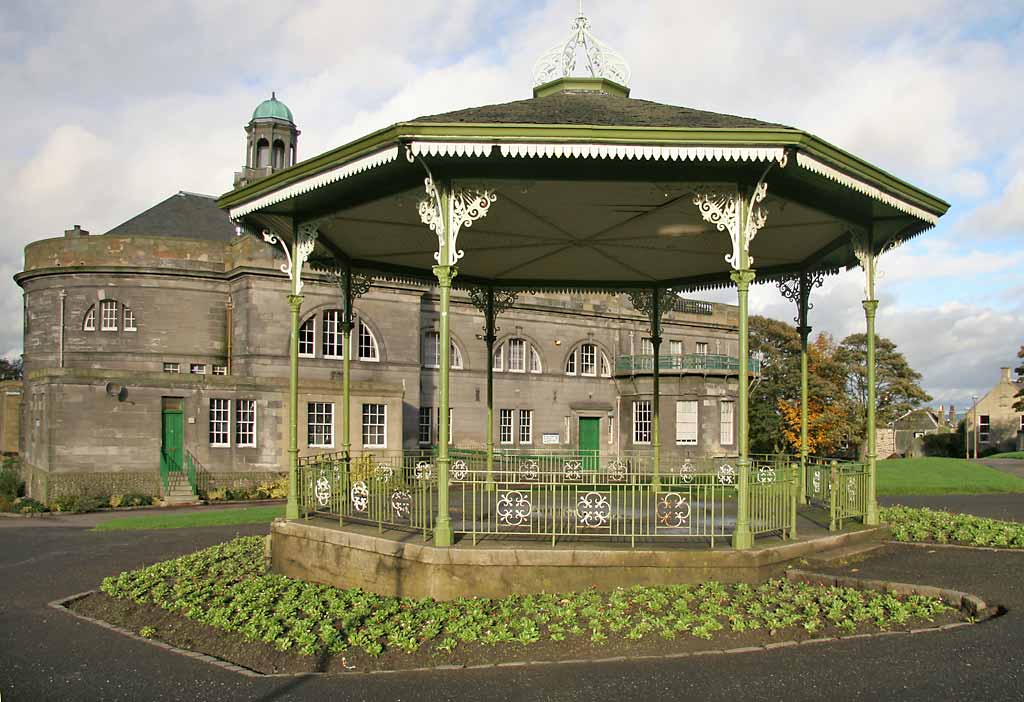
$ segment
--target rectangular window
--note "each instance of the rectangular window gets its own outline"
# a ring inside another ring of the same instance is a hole
[[[519,410],[519,444],[532,444],[532,438],[533,416],[532,410]]]
[[[386,405],[381,403],[363,403],[362,408],[362,447],[386,447]]]
[[[989,415],[979,415],[979,441],[983,443],[990,441],[990,434],[991,424]]]
[[[597,362],[597,347],[593,344],[583,344],[580,348],[580,369],[581,375],[588,376],[596,376]]]
[[[137,331],[134,312],[125,306],[123,309],[123,313],[124,331]]]
[[[190,364],[190,374],[197,374],[206,375],[206,365],[193,363],[194,364]]]
[[[650,444],[652,435],[652,414],[651,401],[647,400],[637,400],[633,402],[633,444]]]
[[[305,357],[314,357],[315,353],[315,317],[309,319],[301,326],[299,331],[298,350],[300,356]]]
[[[418,443],[422,445],[430,445],[432,436],[432,426],[433,408],[428,406],[419,408],[418,423]]]
[[[333,428],[334,404],[322,402],[309,402],[307,406],[307,424],[308,446],[322,448],[330,448],[334,446],[333,435]]]
[[[180,364],[175,362],[163,362],[163,372],[168,373],[180,373]]]
[[[720,402],[720,446],[732,445],[735,443],[734,434],[734,409],[735,405],[734,401],[728,400],[724,400]]]
[[[513,444],[513,409],[500,409],[499,414],[499,440],[501,444]]]
[[[683,355],[683,342],[680,340],[670,340],[670,354],[674,356],[679,356]]]
[[[101,318],[101,331],[116,331],[118,328],[118,305],[116,301],[110,300],[105,300],[100,302]]]
[[[256,402],[252,399],[240,399],[235,401],[235,442],[237,447],[256,447]]]
[[[216,376],[227,376],[227,365],[212,365],[212,374]]]
[[[698,405],[697,401],[676,401],[676,445],[696,445],[698,442]]]
[[[504,343],[495,348],[492,361],[492,369],[495,371],[503,371]]]
[[[343,354],[343,343],[344,335],[341,328],[341,314],[340,310],[324,310],[322,317],[322,356],[329,358],[342,358]]]
[[[707,342],[697,342],[695,346],[696,348],[696,353],[700,355],[708,355],[709,351],[709,346]]]
[[[211,399],[209,406],[209,439],[211,447],[226,447],[230,445],[229,434],[230,410],[230,400],[224,399]]]
[[[513,338],[508,340],[509,360],[509,371],[514,372],[525,372],[525,365],[526,361],[525,354],[525,341],[520,338]]]
[[[653,342],[651,338],[643,337],[641,340],[641,355],[653,356],[654,352]]]

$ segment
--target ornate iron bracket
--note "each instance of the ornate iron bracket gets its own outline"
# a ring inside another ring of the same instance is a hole
[[[652,341],[660,341],[661,333],[661,320],[666,310],[677,296],[675,290],[668,288],[654,288],[650,289],[638,289],[627,292],[627,296],[635,309],[647,315]]]
[[[875,282],[879,278],[884,276],[878,269],[878,260],[883,254],[896,248],[903,243],[899,240],[893,240],[887,243],[882,249],[875,253],[871,234],[864,230],[855,230],[851,236],[853,251],[865,275],[864,289],[865,293],[865,299],[870,300],[875,299]]]
[[[483,329],[486,341],[493,341],[499,328],[495,324],[497,316],[512,307],[518,300],[518,291],[507,290],[490,287],[483,286],[479,287],[468,288],[471,304],[485,316],[485,325]]]
[[[440,193],[431,174],[427,168],[428,175],[424,182],[426,197],[418,203],[418,212],[422,222],[428,226],[438,237],[438,250],[433,256],[438,265],[453,266],[464,256],[464,251],[457,249],[457,240],[462,227],[470,227],[476,221],[486,216],[492,203],[496,201],[497,195],[493,190],[481,188],[452,186],[448,192],[448,216],[445,220]],[[442,253],[445,249],[447,235],[447,260],[441,261]]]
[[[813,272],[804,272],[780,279],[776,282],[780,292],[784,298],[796,304],[798,312],[793,321],[800,326],[807,326],[807,317],[814,304],[810,302],[811,290],[815,287],[821,287],[824,279],[824,274],[818,271]]]
[[[285,257],[285,263],[278,268],[292,281],[292,295],[300,295],[304,284],[301,278],[302,268],[309,259],[315,248],[318,232],[318,224],[313,222],[300,225],[296,234],[296,257],[294,261],[291,250],[279,236],[268,229],[260,231],[263,241],[272,246],[279,246]],[[240,223],[236,228],[236,235],[240,236],[253,233]]]

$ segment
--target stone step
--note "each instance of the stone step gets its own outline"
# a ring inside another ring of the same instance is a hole
[[[855,542],[844,544],[835,548],[823,551],[807,558],[808,565],[815,566],[821,566],[839,563],[845,563],[862,560],[869,557],[875,551],[884,548],[885,544],[876,542]]]

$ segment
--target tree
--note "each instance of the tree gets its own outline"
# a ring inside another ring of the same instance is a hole
[[[850,410],[843,388],[843,377],[842,367],[836,360],[836,346],[830,334],[821,333],[808,345],[808,450],[813,455],[835,455],[850,430],[849,422]],[[782,429],[783,435],[795,454],[799,452],[801,444],[801,416],[798,387],[794,401],[780,401],[779,408],[783,424]]]
[[[883,426],[921,404],[932,399],[921,387],[918,382],[922,376],[911,367],[892,341],[876,335],[875,347],[876,373],[876,426]],[[851,442],[862,443],[866,437],[866,411],[867,403],[866,334],[861,333],[848,336],[836,348],[835,361],[841,366],[846,390],[853,410],[850,420],[851,430]]]
[[[23,362],[21,358],[14,360],[0,358],[0,380],[17,380],[23,378]]]
[[[780,402],[792,402],[800,394],[800,338],[795,328],[784,322],[756,315],[750,317],[750,351],[761,358],[761,375],[750,394],[749,419],[751,452],[757,453],[772,453],[782,450],[785,446],[782,415],[779,408]]]
[[[1021,388],[1014,397],[1018,398],[1013,407],[1014,411],[1024,412],[1024,388]],[[1024,383],[1024,361],[1015,369],[1018,383]],[[1022,345],[1017,354],[1018,358],[1024,359],[1024,345]]]

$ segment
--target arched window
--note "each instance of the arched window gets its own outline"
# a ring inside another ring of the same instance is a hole
[[[512,337],[501,343],[496,345],[493,352],[492,367],[494,371],[504,371],[520,373],[542,373],[541,356],[534,345],[519,337]]]
[[[359,360],[368,361],[379,361],[379,351],[377,342],[371,330],[360,320],[358,323],[358,355]]]
[[[423,348],[424,359],[423,366],[429,368],[440,368],[440,336],[439,332],[433,331],[426,332]],[[449,360],[449,369],[463,369],[463,357],[460,349],[453,339],[450,339]]]
[[[275,140],[273,144],[272,163],[274,169],[279,169],[284,167],[285,150],[284,143],[280,140]]]
[[[610,362],[606,354],[598,348],[596,344],[590,343],[583,343],[566,358],[565,371],[566,375],[577,375],[589,377],[611,377],[611,371]]]
[[[270,144],[264,137],[258,140],[256,147],[256,168],[268,168],[271,164],[271,160]]]
[[[299,356],[304,357],[313,357],[315,354],[315,323],[316,319],[315,316],[306,320],[301,326],[299,331],[298,348]]]
[[[507,343],[508,349],[508,370],[511,372],[517,372],[521,373],[526,371],[526,349],[527,345],[524,339],[520,338],[510,338]]]
[[[342,358],[344,353],[343,342],[344,335],[342,329],[342,311],[335,309],[324,310],[322,317],[322,330],[321,334],[322,348],[322,356],[326,358]]]
[[[536,348],[531,345],[530,350],[530,373],[542,373],[542,364],[540,355]]]
[[[93,305],[88,308],[83,321],[83,331],[94,331],[96,328],[96,306]]]

